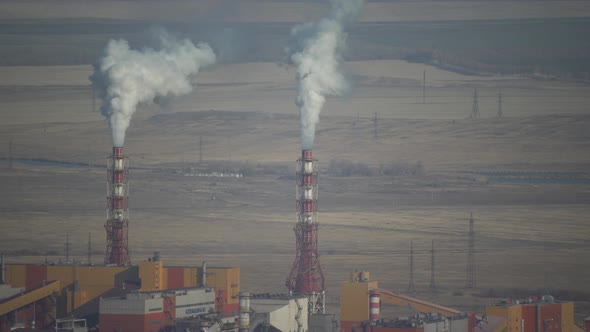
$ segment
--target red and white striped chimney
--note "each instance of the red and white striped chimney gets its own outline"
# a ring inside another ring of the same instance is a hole
[[[380,293],[378,289],[371,289],[369,293],[370,315],[370,319],[371,325],[375,326],[377,322],[380,318]]]

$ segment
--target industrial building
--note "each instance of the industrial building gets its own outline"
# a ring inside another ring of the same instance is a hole
[[[185,288],[185,289],[145,292],[135,291],[123,297],[111,298],[101,298],[99,310],[99,328],[104,331],[159,331],[163,329],[174,327],[176,319],[193,317],[215,313],[215,294],[212,288]]]
[[[341,283],[340,300],[340,322],[341,332],[372,331],[408,332],[419,331],[439,331],[443,328],[448,332],[459,332],[472,331],[476,323],[475,315],[464,313],[458,310],[400,294],[379,288],[378,281],[370,279],[370,273],[366,271],[351,272],[348,280]],[[381,318],[380,311],[382,303],[411,308],[416,312],[416,316],[388,320]]]
[[[81,308],[91,306],[84,311],[98,313],[98,297],[114,292],[125,293],[134,291],[151,292],[199,287],[211,289],[211,294],[214,298],[214,311],[220,313],[220,316],[235,316],[238,312],[238,295],[240,291],[240,269],[236,267],[207,267],[205,263],[200,267],[165,267],[157,254],[148,260],[140,262],[138,266],[99,266],[63,264],[41,264],[37,265],[5,264],[5,283],[13,287],[0,287],[0,295],[7,294],[5,298],[0,297],[0,331],[7,331],[14,323],[21,322],[27,327],[45,327],[57,318],[69,315]]]
[[[534,296],[530,298],[517,300],[509,299],[504,300],[495,305],[486,307],[486,313],[487,317],[499,317],[503,319],[505,323],[500,327],[510,331],[532,332],[543,331],[560,332],[575,331],[574,318],[574,302],[559,302],[549,295],[544,296]]]

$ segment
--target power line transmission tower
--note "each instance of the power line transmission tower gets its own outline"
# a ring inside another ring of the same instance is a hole
[[[411,241],[410,250],[410,279],[408,289],[409,292],[415,292],[414,277],[414,260],[413,245],[413,241]]]
[[[70,244],[69,239],[69,233],[66,233],[65,253],[65,260],[67,264],[69,261],[69,249]]]
[[[91,258],[92,249],[91,240],[91,234],[89,231],[88,236],[88,255],[87,259],[88,265],[92,265]]]
[[[199,164],[202,163],[202,136],[200,136],[199,139]]]
[[[472,111],[470,115],[470,118],[480,118],[479,108],[478,103],[478,94],[477,89],[474,89]]]
[[[474,253],[474,236],[475,238],[473,213],[471,212],[469,222],[468,245],[468,252],[467,273],[467,277],[466,288],[476,288],[476,273]]]
[[[502,118],[503,117],[502,100],[502,91],[500,90],[498,94],[498,112],[497,116],[498,118]]]
[[[13,148],[12,150],[13,143],[11,139],[9,142],[8,160],[8,165],[9,169],[12,169],[13,165]]]
[[[429,288],[431,289],[435,289],[436,288],[435,279],[435,255],[434,244],[434,240],[432,240],[431,253],[431,276]]]
[[[426,72],[424,69],[423,74],[422,91],[422,101],[423,105],[425,103],[426,85]]]
[[[374,118],[374,139],[377,139],[378,135],[378,123],[377,114],[375,111]]]

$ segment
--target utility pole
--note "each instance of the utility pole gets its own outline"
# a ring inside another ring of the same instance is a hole
[[[476,288],[475,260],[474,255],[474,236],[475,238],[473,213],[471,212],[469,222],[468,245],[468,251],[467,274],[467,279],[466,288]]]
[[[200,136],[199,139],[199,164],[203,163],[202,162],[202,136]]]
[[[410,250],[410,280],[408,288],[409,293],[410,292],[415,292],[414,277],[414,260],[413,245],[413,241],[411,241]]]
[[[434,240],[432,240],[431,253],[431,276],[429,288],[433,290],[434,289],[436,288],[435,279],[435,257]]]
[[[425,104],[426,85],[426,70],[424,70],[423,73],[422,91],[422,103]]]
[[[12,169],[13,167],[13,152],[12,146],[13,148],[13,143],[11,139],[9,142],[8,160],[8,165],[9,169]]]
[[[69,239],[69,233],[66,233],[65,253],[65,260],[67,264],[69,261],[69,244],[70,246]]]
[[[479,108],[478,103],[478,96],[477,89],[474,89],[473,99],[473,103],[472,110],[470,117],[473,118],[480,118]]]
[[[88,265],[92,265],[91,258],[92,247],[91,244],[91,234],[89,231],[88,236],[88,255],[87,259]]]
[[[503,117],[502,102],[502,91],[500,90],[498,94],[498,112],[497,116],[498,118],[502,118]]]
[[[377,114],[375,111],[374,118],[374,139],[377,139],[378,135],[378,123]]]
[[[228,162],[231,162],[231,137],[228,136]]]

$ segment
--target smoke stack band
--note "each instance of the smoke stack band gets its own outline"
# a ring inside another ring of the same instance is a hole
[[[113,147],[113,154],[108,158],[107,165],[107,221],[105,224],[105,228],[107,235],[107,244],[104,263],[108,265],[126,266],[130,265],[130,261],[128,247],[128,173],[129,165],[128,158],[124,154],[123,147]]]

